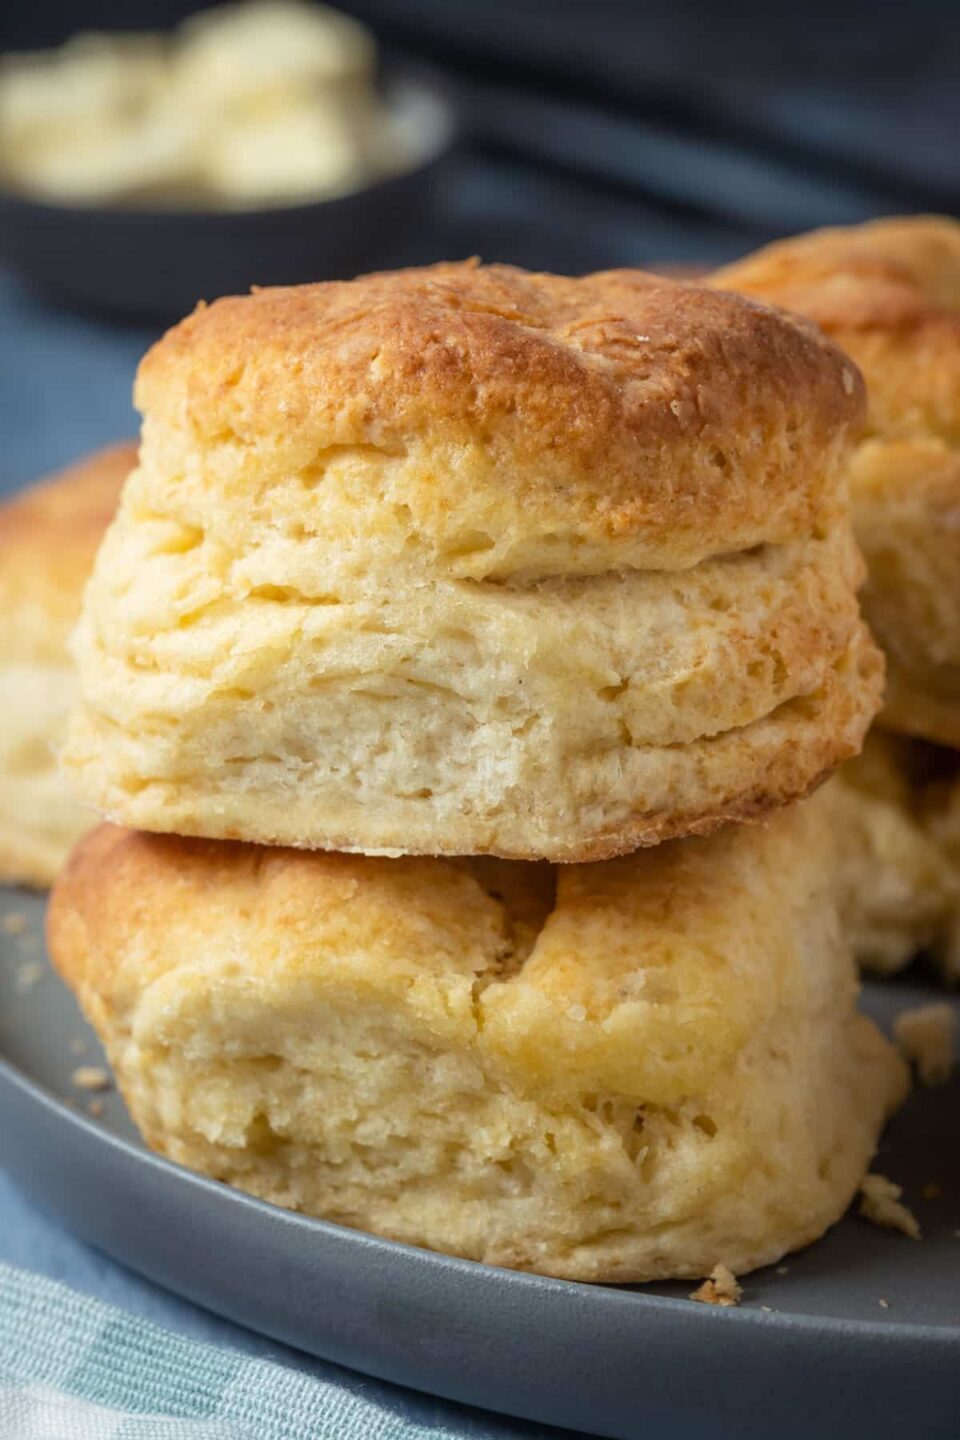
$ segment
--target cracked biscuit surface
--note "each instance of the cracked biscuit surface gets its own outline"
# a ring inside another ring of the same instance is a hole
[[[64,756],[79,793],[113,819],[142,829],[371,853],[492,854],[522,858],[592,860],[757,814],[806,793],[858,746],[880,698],[881,661],[860,621],[855,594],[861,576],[840,475],[863,402],[856,369],[808,325],[730,296],[629,271],[571,279],[464,263],[218,300],[177,326],[143,360],[136,389],[144,420],[141,460],[97,565],[78,639],[83,699]]]
[[[96,453],[49,480],[33,486],[0,505],[0,694],[4,698],[0,725],[0,882],[49,886],[79,835],[95,821],[89,811],[74,801],[58,773],[53,749],[62,740],[67,714],[76,697],[76,683],[67,640],[78,617],[83,593],[99,543],[115,511],[124,478],[136,463],[136,446],[120,443]]]
[[[476,1260],[585,1280],[625,1282],[704,1275],[720,1260],[739,1274],[811,1241],[842,1214],[864,1176],[883,1121],[905,1090],[904,1067],[870,1021],[855,1012],[855,970],[836,918],[829,805],[822,794],[753,827],[730,827],[710,837],[674,842],[612,861],[568,868],[493,859],[377,858],[145,835],[105,825],[83,841],[54,892],[49,921],[50,953],[104,1042],[128,1106],[149,1144],[178,1161],[283,1206]]]
[[[853,456],[850,475],[856,533],[869,567],[863,598],[865,614],[888,659],[888,688],[881,723],[892,730],[960,748],[960,421],[960,223],[947,218],[920,216],[815,232],[778,243],[716,273],[709,283],[780,305],[810,318],[857,362],[868,385],[868,427]]]

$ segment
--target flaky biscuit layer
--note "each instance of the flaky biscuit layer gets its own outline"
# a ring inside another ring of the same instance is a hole
[[[178,1160],[285,1206],[470,1258],[579,1279],[629,1281],[706,1274],[719,1259],[740,1273],[810,1241],[843,1212],[865,1171],[884,1116],[904,1092],[903,1068],[872,1024],[855,1013],[855,977],[832,900],[832,844],[821,797],[754,828],[733,827],[709,839],[677,842],[612,862],[561,868],[491,860],[381,859],[146,836],[104,827],[83,843],[53,896],[49,930],[51,954],[104,1041],[131,1111],[150,1144]]]
[[[646,573],[551,580],[514,588],[451,581],[402,585],[394,598],[371,586],[334,598],[264,584],[263,574],[285,577],[298,560],[296,545],[232,559],[208,541],[181,551],[171,525],[141,523],[113,530],[104,550],[77,652],[82,673],[97,675],[98,705],[88,704],[73,726],[65,756],[84,796],[109,814],[148,829],[360,850],[590,859],[751,814],[803,794],[839,761],[856,752],[880,697],[881,669],[855,605],[860,559],[845,536],[715,561],[674,576]],[[140,476],[135,476],[127,505],[137,504]]]

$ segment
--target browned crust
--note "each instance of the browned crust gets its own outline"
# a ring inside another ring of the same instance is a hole
[[[789,775],[765,778],[772,788],[765,790],[760,782],[752,790],[709,809],[687,808],[670,812],[639,814],[617,828],[597,833],[562,850],[554,848],[546,858],[542,850],[473,843],[468,854],[515,862],[570,865],[615,859],[675,839],[707,836],[730,824],[758,824],[783,806],[811,796],[834,772],[838,764],[856,754],[859,747],[851,744],[824,756],[823,767],[811,777],[792,767]],[[264,839],[248,840],[240,837],[235,827],[226,826],[216,835],[206,833],[208,828],[198,822],[179,824],[179,832],[169,837],[188,844],[240,846],[293,854],[329,853],[377,858],[394,851],[367,851],[357,846],[354,836],[331,834],[324,845],[295,847],[284,841]],[[406,841],[402,856],[454,861],[461,852]],[[114,821],[104,822],[109,829],[158,838],[168,833],[160,829],[135,831]]]
[[[396,866],[417,870],[428,864],[441,868],[462,863],[459,857],[416,853],[390,860],[344,851],[313,851],[234,840],[145,832],[103,821],[82,837],[57,877],[46,916],[48,951],[59,974],[88,1004],[95,995],[98,1006],[110,1003],[117,936],[151,931],[157,925],[157,874],[164,875],[163,905],[176,907],[178,874],[190,880],[201,866],[205,886],[238,888],[253,881],[262,865],[292,867],[294,873],[315,874],[318,885],[337,876],[356,887],[363,883],[367,867]],[[683,823],[638,819],[635,830],[624,832],[560,858],[556,863],[604,861],[681,836],[708,836],[730,821],[758,823],[783,803],[759,794],[720,813],[692,815]],[[829,774],[829,769],[804,787],[802,794],[812,793]],[[503,857],[506,863],[523,865],[537,856]],[[531,879],[542,868],[531,866]],[[324,904],[321,888],[316,903]]]
[[[514,848],[477,846],[471,853],[514,862],[571,865],[612,860],[677,839],[708,836],[730,824],[760,824],[783,806],[809,797],[832,775],[841,759],[851,758],[857,752],[850,746],[838,759],[831,759],[814,778],[795,776],[781,781],[779,789],[767,791],[761,789],[729,800],[714,809],[686,809],[669,813],[638,815],[617,829],[593,835],[587,840],[561,850],[553,849],[546,861],[542,851]],[[406,856],[452,860],[456,858],[452,853],[410,844],[403,849]],[[335,853],[363,855],[346,836],[331,841],[329,849]],[[230,838],[222,843],[233,844],[252,843]],[[303,848],[290,853],[315,853]]]
[[[790,285],[833,281],[839,273],[909,286],[931,306],[946,310],[960,309],[960,221],[936,214],[904,217],[884,218],[854,226],[818,229],[771,244],[713,273],[708,283],[720,286],[728,282],[751,293],[782,293]],[[875,315],[895,319],[899,310],[881,290]],[[844,307],[842,291],[832,299],[825,293],[822,303],[839,316]],[[849,319],[862,322],[864,314],[860,307],[849,310]]]
[[[885,435],[931,434],[960,444],[960,223],[944,217],[922,216],[874,222],[852,228],[820,230],[771,245],[712,275],[710,284],[787,307],[809,318],[853,357],[864,373],[869,387],[869,422],[872,432]]]
[[[48,905],[46,924],[48,952],[55,967],[67,984],[87,1002],[93,982],[103,989],[101,1006],[109,994],[109,985],[104,985],[113,972],[116,953],[107,938],[141,922],[154,906],[153,887],[158,852],[187,859],[192,855],[222,851],[225,862],[236,852],[248,850],[256,857],[257,847],[240,846],[228,841],[216,842],[173,836],[150,835],[102,822],[82,837],[58,876]]]
[[[773,539],[809,525],[823,498],[825,448],[862,417],[862,382],[844,357],[803,321],[700,287],[623,269],[574,279],[466,261],[364,277],[359,280],[269,289],[204,305],[156,344],[141,363],[136,402],[158,429],[186,427],[192,454],[219,444],[267,444],[302,463],[325,446],[365,444],[400,450],[424,438],[452,457],[462,443],[483,447],[493,462],[488,483],[562,518],[587,537],[615,539],[699,521],[719,537],[767,523]]]
[[[556,863],[572,864],[608,860],[669,841],[687,837],[705,837],[730,824],[758,824],[784,805],[809,797],[834,773],[835,762],[830,761],[822,771],[813,777],[784,782],[780,791],[758,791],[738,798],[713,811],[681,812],[665,817],[637,817],[631,824],[612,835],[595,837],[590,843],[555,857]],[[516,858],[536,860],[535,854]]]

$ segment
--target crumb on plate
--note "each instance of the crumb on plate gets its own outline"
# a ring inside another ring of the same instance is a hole
[[[884,1176],[877,1174],[867,1174],[860,1188],[861,1198],[860,1213],[864,1218],[881,1227],[895,1229],[914,1239],[921,1239],[920,1225],[909,1208],[901,1202],[902,1188]]]
[[[23,994],[31,990],[43,976],[43,966],[39,961],[33,960],[22,964],[18,969],[15,982],[17,992]]]
[[[25,914],[21,912],[10,912],[4,916],[1,923],[3,931],[9,935],[18,935],[23,934],[27,927],[27,918]]]
[[[742,1294],[742,1289],[734,1275],[726,1265],[718,1263],[709,1276],[698,1289],[691,1293],[690,1299],[714,1306],[731,1307],[739,1305]]]
[[[108,1089],[111,1083],[109,1072],[101,1066],[80,1066],[73,1070],[71,1078],[73,1084],[82,1089],[94,1091]]]

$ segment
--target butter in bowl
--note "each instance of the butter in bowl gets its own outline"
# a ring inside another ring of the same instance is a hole
[[[453,110],[442,85],[419,69],[381,64],[371,32],[345,14],[301,0],[247,0],[201,12],[170,34],[80,34],[56,50],[9,55],[0,60],[0,256],[31,280],[71,301],[142,316],[172,313],[205,298],[252,285],[337,277],[392,260],[405,234],[423,219],[439,169],[453,142]]]

